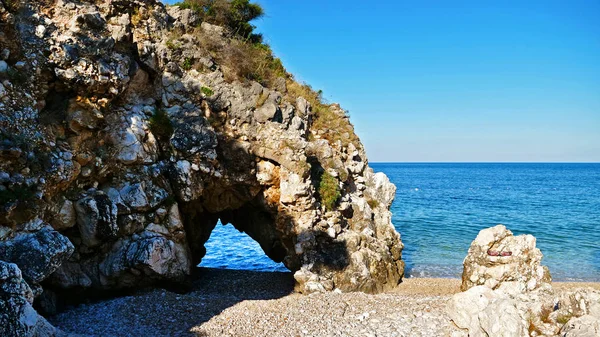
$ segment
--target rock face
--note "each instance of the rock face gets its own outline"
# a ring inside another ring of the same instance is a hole
[[[465,292],[455,295],[451,300],[448,306],[448,312],[451,319],[457,327],[468,330],[468,335],[472,337],[495,336],[501,336],[505,337],[514,336],[528,336],[527,329],[514,302],[509,297],[501,295],[500,292],[496,292],[485,286],[476,286]]]
[[[0,260],[7,261],[19,265],[24,271],[23,278],[30,284],[37,284],[44,280],[62,264],[73,252],[74,248],[70,241],[65,237],[47,226],[46,227],[32,233],[20,233],[10,240],[0,241]]]
[[[570,320],[561,330],[562,336],[567,337],[591,337],[600,335],[600,319],[591,315],[585,315]]]
[[[540,265],[542,254],[535,246],[535,238],[530,235],[515,236],[502,225],[482,230],[473,242],[465,259],[462,286],[463,292],[453,296],[448,305],[447,312],[454,325],[460,329],[452,336],[581,336],[598,336],[600,319],[600,292],[590,289],[581,289],[567,292],[552,289],[548,269]]]
[[[502,288],[493,290],[485,286],[475,286],[464,292],[455,295],[448,304],[447,312],[454,325],[462,330],[456,331],[456,336],[468,336],[472,337],[483,336],[569,336],[573,337],[598,336],[600,320],[600,292],[592,289],[581,289],[573,291],[564,291],[554,290],[550,287],[537,289],[526,293],[512,293]]]
[[[0,57],[4,68],[0,74],[0,243],[0,260],[16,263],[37,296],[43,289],[63,290],[78,289],[110,290],[166,282],[183,282],[206,253],[204,246],[218,220],[232,224],[258,242],[267,256],[293,270],[298,290],[305,293],[332,290],[378,292],[395,287],[403,277],[402,243],[391,222],[390,206],[396,190],[383,173],[374,173],[345,113],[337,104],[326,107],[332,120],[345,129],[320,129],[314,125],[315,114],[308,100],[288,92],[289,77],[279,77],[269,89],[254,81],[228,78],[205,45],[226,46],[234,42],[224,28],[201,22],[191,10],[165,6],[159,1],[58,1],[0,2]],[[333,177],[336,200],[325,201],[319,186],[324,177]]]
[[[492,289],[496,289],[507,282],[514,282],[522,291],[535,289],[552,281],[548,268],[541,265],[542,253],[536,246],[536,239],[531,235],[514,236],[504,225],[498,225],[494,227],[482,230],[472,243],[463,264],[464,266],[461,289],[463,291],[478,285],[484,285]]]
[[[32,306],[33,298],[33,294],[31,289],[23,279],[19,268],[14,264],[0,261],[0,336],[39,337],[48,337],[59,336],[60,332],[47,322],[43,317],[39,316]]]

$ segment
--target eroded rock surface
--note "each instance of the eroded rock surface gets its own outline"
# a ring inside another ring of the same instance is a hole
[[[473,242],[465,259],[463,277],[461,288],[464,291],[453,296],[448,305],[447,312],[454,325],[459,328],[453,336],[569,336],[597,336],[600,318],[600,292],[592,289],[580,289],[569,291],[560,291],[552,289],[548,268],[541,266],[542,254],[535,246],[535,238],[530,235],[515,236],[501,224],[494,227],[482,230]]]
[[[528,291],[536,289],[543,285],[551,282],[551,277],[548,268],[541,265],[542,253],[536,246],[536,239],[531,235],[524,235],[514,236],[504,225],[498,225],[494,227],[482,230],[473,242],[463,263],[464,267],[462,277],[461,290],[465,291],[474,286],[483,285],[495,290],[510,281],[512,286],[518,287],[520,291]]]
[[[20,233],[16,235],[10,240],[0,241],[0,260],[17,264],[24,270],[23,277],[29,284],[37,284],[44,280],[62,264],[73,252],[74,248],[70,241],[65,237],[52,229],[47,226],[31,233]]]
[[[220,47],[233,42],[226,29],[200,21],[191,10],[165,6],[159,1],[54,1],[0,2],[0,244],[3,248],[0,259],[16,263],[37,296],[43,288],[55,291],[108,290],[168,282],[183,282],[205,254],[204,244],[218,220],[230,223],[256,240],[271,259],[285,264],[295,275],[298,290],[305,293],[335,290],[377,292],[395,287],[403,277],[402,243],[391,222],[390,206],[396,190],[383,173],[374,173],[344,110],[336,104],[327,107],[331,120],[343,129],[314,127],[315,113],[308,100],[288,92],[291,77],[279,77],[270,88],[251,80],[230,79],[206,47],[207,42]],[[335,199],[325,202],[319,188],[323,177],[332,177]],[[15,253],[40,254],[30,259]]]
[[[16,264],[0,261],[0,336],[39,337],[53,337],[62,335],[59,331],[46,321],[43,317],[38,314],[32,306],[33,300],[33,292],[22,277],[21,271]]]
[[[475,286],[464,292],[455,295],[448,304],[447,312],[454,325],[463,330],[457,331],[457,335],[482,336],[597,336],[600,319],[600,292],[592,289],[581,289],[569,291],[561,291],[550,288],[538,289],[524,293],[510,292],[502,288],[493,290],[485,286]]]

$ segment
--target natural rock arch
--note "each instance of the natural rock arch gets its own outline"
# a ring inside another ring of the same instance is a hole
[[[221,45],[234,43],[222,28],[203,23],[199,28],[191,11],[166,7],[158,1],[114,1],[96,2],[60,0],[56,3],[35,0],[17,4],[28,8],[6,8],[0,1],[0,41],[7,51],[1,53],[11,71],[17,69],[22,76],[13,78],[2,93],[0,172],[1,194],[0,225],[0,260],[22,267],[23,276],[38,275],[26,280],[34,296],[42,300],[56,290],[111,290],[145,286],[165,282],[185,283],[194,267],[204,254],[204,245],[219,217],[249,234],[274,261],[282,261],[294,274],[297,290],[304,293],[332,290],[378,292],[395,287],[403,277],[402,243],[391,222],[390,206],[396,190],[383,173],[374,173],[345,111],[338,104],[323,106],[331,123],[342,129],[314,125],[317,114],[306,99],[286,87],[301,87],[289,76],[278,78],[272,89],[253,81],[229,79],[202,46],[206,37]],[[8,254],[17,246],[24,251],[40,250],[45,254],[33,270],[16,254]],[[320,190],[323,176],[327,177],[334,199],[323,202]],[[199,69],[189,68],[180,62],[187,59],[196,61]],[[174,26],[179,28],[176,47],[172,42]]]
[[[237,230],[245,234],[259,245],[266,256],[277,263],[283,263],[290,271],[294,271],[298,269],[293,263],[288,257],[288,249],[293,248],[292,240],[284,238],[284,235],[276,230],[275,226],[270,225],[275,221],[270,213],[258,210],[250,204],[248,204],[236,210],[225,211],[218,214],[217,224],[220,221],[226,224],[230,224]],[[200,263],[202,258],[206,253],[203,248],[206,242],[204,240],[190,243],[193,259],[193,263]],[[196,246],[199,254],[193,254]],[[213,233],[211,229],[209,236]],[[215,226],[210,226],[214,230]]]

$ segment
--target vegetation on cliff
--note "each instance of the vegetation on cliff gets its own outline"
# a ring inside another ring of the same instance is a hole
[[[229,81],[238,80],[251,80],[256,81],[266,87],[273,88],[279,78],[284,78],[286,83],[288,100],[294,102],[300,97],[304,98],[311,104],[313,116],[313,128],[316,132],[310,135],[314,140],[317,133],[319,138],[327,139],[332,145],[339,141],[344,146],[352,142],[356,147],[360,143],[347,116],[336,113],[326,101],[321,90],[314,90],[310,85],[296,81],[291,73],[287,72],[280,59],[275,56],[269,45],[263,42],[262,35],[255,32],[255,26],[250,22],[263,16],[265,10],[258,4],[252,3],[248,0],[185,0],[175,5],[185,9],[192,9],[197,13],[202,21],[224,27],[229,30],[232,38],[230,42],[226,44],[219,43],[215,36],[208,34],[201,29],[195,29],[194,34],[201,35],[202,47],[209,51],[212,58],[219,64],[224,67],[224,73]],[[172,41],[173,49],[176,44]]]
[[[202,21],[221,26],[226,27],[236,35],[254,43],[258,43],[262,42],[262,35],[254,33],[255,27],[250,22],[264,15],[264,10],[259,4],[252,3],[248,0],[185,0],[185,1],[175,4],[184,9],[192,9],[198,13]]]
[[[337,179],[330,174],[326,171],[322,173],[319,189],[319,194],[321,198],[321,203],[324,205],[326,210],[333,210],[335,205],[339,198],[340,198],[341,194]]]

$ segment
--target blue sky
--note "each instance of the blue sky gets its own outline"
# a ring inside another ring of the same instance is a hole
[[[600,161],[600,1],[418,1],[258,0],[268,14],[255,23],[273,49],[296,78],[324,91],[327,99],[349,110],[357,132],[366,146],[370,161],[516,161],[573,162]]]

